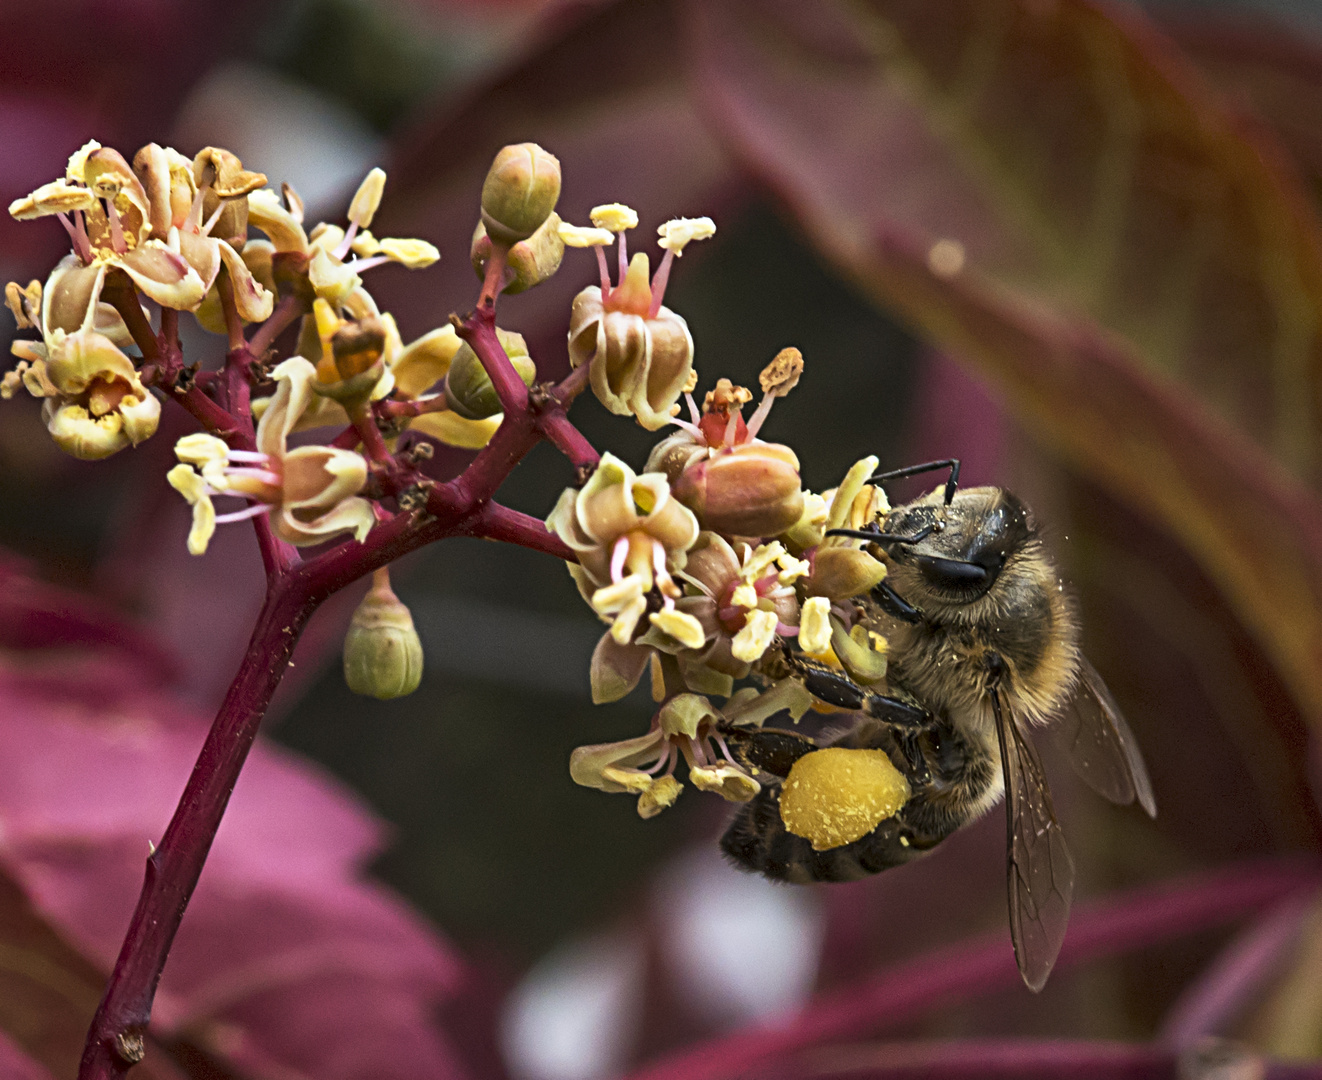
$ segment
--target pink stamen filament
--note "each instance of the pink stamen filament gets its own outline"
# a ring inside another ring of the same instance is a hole
[[[104,201],[107,212],[107,217],[110,229],[112,246],[116,253],[123,254],[127,251],[127,242],[121,224],[118,213],[114,205],[114,197],[108,197]]]
[[[201,235],[209,236],[225,207],[223,200],[200,230]]]
[[[612,550],[612,555],[610,567],[611,579],[613,584],[618,583],[622,580],[625,561],[629,551],[630,543],[629,538],[627,534],[618,537]]]
[[[66,215],[62,214],[56,214],[58,219],[68,234],[74,247],[75,251],[83,262],[89,264],[94,260],[89,239],[83,227],[80,214],[77,228],[71,224]]]
[[[259,502],[242,510],[217,516],[215,520],[217,524],[231,523],[249,519],[269,511],[270,507],[266,504]]]
[[[674,773],[678,760],[678,756],[675,746],[671,744],[667,755],[668,767],[665,776],[672,777]]]
[[[662,769],[671,759],[673,752],[673,748],[667,740],[663,745],[659,758],[651,767],[643,771],[649,775],[654,775]]]
[[[667,422],[667,423],[678,427],[692,435],[700,442],[705,443],[705,437],[700,428],[695,424],[672,417]]]
[[[209,185],[203,185],[196,193],[185,222],[185,227],[195,232],[199,230],[203,209],[205,194],[209,189]]]
[[[366,258],[357,258],[345,264],[356,273],[365,271],[392,261],[390,257],[385,255],[379,255]]]
[[[723,439],[725,447],[729,447],[735,445],[735,441],[740,413],[738,409],[734,407],[731,411]]]
[[[727,744],[722,735],[716,732],[712,732],[711,736],[720,748],[723,756],[729,763],[742,771],[741,767],[738,764],[733,758]]]
[[[777,621],[776,634],[782,637],[797,637],[799,633],[799,628]]]
[[[660,265],[652,280],[651,286],[652,292],[652,300],[648,314],[649,319],[655,318],[661,308],[670,272],[674,259],[674,251],[668,249],[663,257]]]
[[[686,393],[685,397],[689,410],[692,423],[695,426],[699,425],[701,420],[701,416],[692,393]]]
[[[345,234],[344,238],[338,246],[334,249],[333,255],[342,262],[351,249],[354,240],[358,230],[358,222],[351,222],[349,227]]]
[[[747,425],[747,430],[750,441],[754,438],[767,418],[776,397],[774,393],[767,393],[763,398]]]
[[[622,284],[627,273],[628,265],[626,237],[624,231],[617,234],[618,268],[618,280]]]
[[[595,249],[601,280],[601,290],[603,303],[609,299],[611,288],[609,277],[609,269],[603,246],[596,246]]]
[[[265,463],[270,459],[267,454],[257,451],[232,450],[227,451],[227,460],[232,461],[259,463]]]
[[[265,469],[240,467],[241,468],[227,468],[225,472],[227,476],[235,478],[250,479],[276,487],[281,486],[281,477],[277,474]]]

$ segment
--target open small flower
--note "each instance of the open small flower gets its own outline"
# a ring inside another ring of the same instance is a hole
[[[362,542],[376,521],[372,503],[356,495],[367,482],[367,465],[362,456],[352,451],[323,446],[307,446],[288,451],[285,440],[313,397],[314,367],[303,357],[294,357],[280,364],[272,373],[278,387],[256,430],[257,451],[234,451],[214,435],[188,435],[175,446],[180,463],[168,472],[167,479],[194,507],[194,519],[188,542],[189,551],[198,556],[205,551],[216,524],[245,519],[270,511],[273,531],[294,545],[313,545],[345,532]],[[249,508],[217,517],[210,499],[223,494],[251,499]]]
[[[746,803],[760,791],[760,784],[732,759],[727,745],[715,727],[722,716],[704,696],[683,693],[669,700],[657,713],[652,730],[646,736],[615,743],[578,747],[570,757],[570,775],[577,784],[613,793],[626,792],[639,795],[638,813],[647,819],[673,803],[682,789],[673,774],[681,755],[688,765],[690,781],[701,790],[713,791],[729,801]]]
[[[429,266],[440,258],[437,248],[423,240],[395,238],[376,238],[367,230],[381,199],[386,177],[381,169],[371,169],[350,204],[348,230],[324,222],[307,234],[302,225],[302,203],[287,189],[284,200],[271,189],[255,190],[248,198],[248,222],[266,234],[272,244],[277,283],[283,293],[287,290],[307,295],[309,304],[314,296],[328,301],[338,312],[362,286],[361,274],[374,267],[393,261],[414,269]]]
[[[804,363],[797,349],[784,349],[762,373],[763,399],[747,425],[742,418],[742,406],[752,399],[751,392],[722,378],[707,396],[700,416],[691,394],[686,395],[691,421],[670,420],[682,430],[659,443],[648,458],[648,468],[665,473],[671,480],[677,498],[695,512],[704,527],[728,536],[773,537],[793,527],[805,511],[797,455],[787,446],[762,442],[756,438],[774,403],[796,385]]]
[[[688,552],[684,569],[676,575],[686,584],[686,595],[675,602],[680,611],[693,617],[703,629],[703,640],[697,647],[664,634],[665,627],[658,624],[637,642],[675,656],[682,679],[691,690],[730,695],[734,679],[745,678],[777,638],[796,635],[799,607],[794,584],[808,573],[809,563],[792,556],[778,541],[753,548],[745,543],[733,546],[717,533],[704,531]]]
[[[868,592],[886,576],[886,566],[865,551],[866,541],[840,536],[826,536],[811,553],[812,571],[804,585],[808,595],[825,597],[832,601],[844,601]],[[888,508],[884,491],[865,482],[877,470],[878,458],[871,456],[854,463],[837,490],[826,493],[829,498],[826,530],[841,528],[861,529],[878,521]]]
[[[55,443],[72,456],[85,460],[100,460],[150,437],[157,430],[161,404],[142,383],[132,361],[108,337],[89,329],[70,333],[55,329],[46,346],[39,342],[16,342],[14,347],[28,358],[6,377],[0,395],[11,396],[20,384],[34,396],[46,399],[42,416]]]
[[[69,332],[96,327],[100,298],[109,272],[123,272],[144,295],[165,307],[189,310],[200,304],[206,290],[202,279],[181,253],[177,237],[152,238],[151,209],[147,192],[121,154],[92,141],[71,156],[64,179],[49,183],[10,205],[9,213],[19,221],[54,215],[61,222],[73,243],[73,252],[61,260],[47,280],[43,293],[41,329],[44,338],[57,329]]]
[[[214,283],[223,265],[228,273],[237,312],[245,322],[259,322],[271,316],[274,294],[257,281],[240,253],[247,230],[247,195],[266,184],[266,176],[243,169],[239,159],[225,150],[208,146],[191,161],[175,150],[152,143],[142,148],[134,158],[133,169],[148,195],[151,237],[172,242],[201,279],[215,313],[209,318],[199,311],[199,318],[207,328],[225,331]]]
[[[614,414],[634,416],[647,430],[657,430],[667,423],[679,398],[689,384],[695,348],[685,320],[661,304],[672,263],[687,242],[715,233],[709,219],[702,219],[710,228],[697,229],[682,227],[685,219],[661,227],[665,254],[656,275],[649,282],[650,264],[644,252],[628,260],[624,232],[637,224],[637,214],[618,203],[592,210],[593,230],[562,226],[559,234],[567,245],[596,247],[602,283],[582,290],[573,303],[568,346],[573,366],[591,365],[591,384],[598,399]],[[612,287],[604,246],[618,236],[618,284]]]
[[[671,574],[684,566],[685,554],[698,536],[698,525],[691,512],[671,497],[665,478],[656,474],[637,475],[623,462],[607,452],[583,490],[566,489],[546,523],[578,555],[579,563],[568,568],[596,613],[611,624],[610,635],[619,647],[630,645],[646,613],[650,624],[691,645],[700,646],[705,636],[698,622],[674,604],[683,593]]]

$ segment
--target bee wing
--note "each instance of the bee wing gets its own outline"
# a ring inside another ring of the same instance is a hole
[[[1114,803],[1125,805],[1137,800],[1150,817],[1156,817],[1155,803],[1150,780],[1135,738],[1105,683],[1087,660],[1081,658],[1079,683],[1074,696],[1050,728],[1065,750],[1076,772],[1094,790]]]
[[[1064,938],[1072,898],[1074,869],[1036,751],[1014,716],[1002,704],[999,693],[993,690],[991,696],[995,715],[1005,784],[1008,842],[1008,894],[1011,934],[1018,966],[1027,987],[1039,992],[1050,974]]]

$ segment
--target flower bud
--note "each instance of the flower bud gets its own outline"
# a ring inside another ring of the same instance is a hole
[[[782,787],[780,814],[789,833],[808,839],[815,851],[830,850],[862,838],[901,809],[911,795],[907,781],[882,750],[829,747],[808,753],[796,761]]]
[[[882,581],[886,575],[885,565],[863,551],[854,548],[821,545],[813,560],[813,569],[806,582],[806,590],[809,595],[822,596],[834,601],[846,600],[866,593]]]
[[[674,495],[695,513],[704,528],[729,536],[775,536],[796,524],[804,511],[804,497],[801,488],[798,459],[791,449],[780,444],[744,443],[709,458],[694,461],[684,469],[674,484]]]
[[[481,219],[491,237],[498,242],[513,244],[529,238],[541,227],[554,209],[560,193],[561,173],[559,161],[533,142],[504,147],[497,155],[484,182],[481,199]]]
[[[507,257],[507,266],[514,276],[503,291],[508,294],[516,294],[543,282],[556,273],[563,259],[565,243],[560,234],[561,220],[554,211],[531,237],[510,247]],[[494,246],[483,224],[479,222],[474,235],[471,250],[472,265],[479,278],[483,278]]]
[[[468,344],[464,343],[455,354],[446,377],[445,392],[450,408],[465,419],[480,420],[502,411],[502,407],[493,385],[479,358]],[[497,330],[499,341],[526,386],[531,386],[536,374],[535,364],[529,355],[523,337],[516,333]]]
[[[345,639],[343,657],[346,682],[351,692],[384,700],[405,696],[416,690],[420,683],[423,665],[422,647],[408,608],[397,599],[390,586],[388,568],[382,568],[374,573],[373,586],[355,611]]]
[[[368,399],[384,373],[385,326],[380,318],[370,318],[347,323],[335,331],[331,339],[331,348],[334,372],[339,377],[331,381],[322,381],[322,369],[328,365],[318,364],[318,379],[313,384],[313,389],[318,393],[347,405]]]

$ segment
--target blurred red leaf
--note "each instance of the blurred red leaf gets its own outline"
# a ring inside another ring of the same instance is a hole
[[[929,1011],[978,994],[1022,989],[1003,930],[994,934],[936,950],[881,972],[850,987],[820,997],[800,1014],[773,1028],[745,1029],[682,1051],[630,1074],[630,1080],[712,1080],[747,1075],[766,1062],[775,1062],[808,1047],[897,1027]],[[1256,860],[1115,895],[1076,910],[1057,965],[1057,971],[1103,956],[1140,949],[1171,938],[1192,934],[1242,918],[1303,889],[1316,890],[1319,874],[1317,864],[1299,859]]]
[[[351,796],[292,755],[259,743],[244,773],[162,980],[152,1030],[158,1039],[186,1041],[254,1076],[293,1071],[321,1077],[453,1077],[461,1074],[432,1014],[461,976],[456,957],[393,894],[360,878],[362,866],[382,846],[381,828]],[[78,598],[28,583],[20,588],[6,589],[14,618],[27,614],[15,595],[28,596],[34,612],[65,611],[65,621],[26,635],[24,653],[8,652],[0,669],[0,754],[8,764],[0,793],[0,864],[29,896],[35,911],[103,972],[112,965],[141,883],[148,845],[168,821],[208,724],[148,681],[104,644],[104,617],[82,617]],[[95,980],[89,995],[75,1002],[81,1012],[74,1057],[100,990]],[[90,968],[84,960],[78,972],[85,992]],[[79,639],[67,626],[93,627]]]
[[[562,13],[527,56],[479,88],[454,110],[429,120],[397,137],[386,196],[374,226],[379,233],[426,236],[443,250],[443,261],[425,274],[386,272],[373,282],[373,295],[400,318],[407,334],[420,333],[474,302],[478,284],[467,255],[478,215],[478,192],[495,153],[505,143],[535,140],[553,152],[562,162],[564,183],[558,211],[568,221],[585,224],[591,206],[618,200],[640,208],[641,221],[634,247],[655,252],[655,228],[670,217],[710,213],[712,199],[733,180],[729,162],[697,116],[686,83],[682,36],[673,3],[634,1]],[[568,251],[560,274],[508,304],[509,326],[529,336],[545,377],[569,370],[563,335],[572,296],[595,279],[595,263],[582,252]]]
[[[1266,123],[1314,185],[1314,194],[1322,198],[1322,38],[1309,34],[1303,26],[1274,23],[1256,12],[1253,19],[1201,12],[1197,20],[1177,11],[1155,15],[1163,29],[1218,89]]]
[[[1322,512],[1299,478],[1315,474],[1322,343],[1322,233],[1282,150],[1228,113],[1142,16],[1077,0],[1045,5],[1016,0],[931,6],[874,0],[854,22],[832,3],[757,6],[726,0],[690,7],[702,100],[736,152],[786,200],[821,247],[876,297],[994,379],[1027,424],[1122,498],[1162,520],[1227,592],[1250,628],[1268,645],[1299,700],[1322,719]]]

